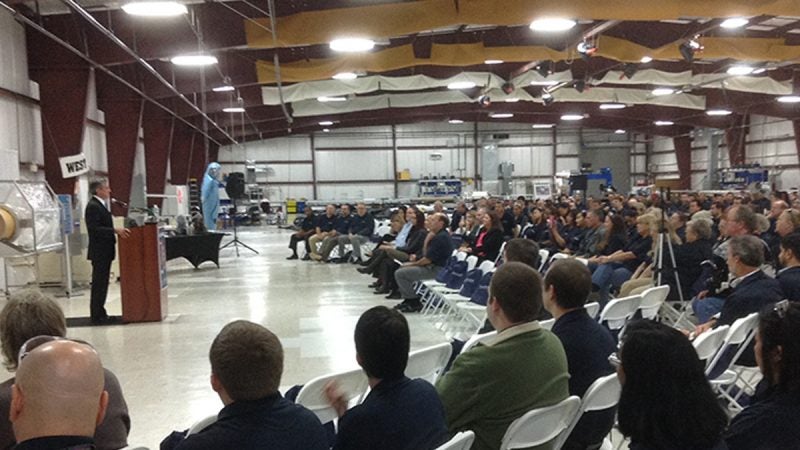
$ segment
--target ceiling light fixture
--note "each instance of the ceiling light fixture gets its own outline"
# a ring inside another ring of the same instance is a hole
[[[172,1],[135,1],[123,5],[122,8],[127,14],[136,16],[153,17],[173,17],[185,14],[189,11],[186,6],[180,3]]]
[[[692,63],[697,54],[702,53],[704,46],[700,43],[699,39],[700,35],[696,35],[692,38],[680,44],[679,49],[680,53],[686,61]]]
[[[321,96],[316,98],[318,101],[323,103],[332,102],[343,102],[347,101],[347,97],[337,96]]]
[[[624,134],[626,134],[626,130],[622,129],[616,129],[614,133],[619,135]]]
[[[533,124],[532,127],[534,129],[547,129],[552,128],[556,125],[554,124]]]
[[[535,86],[553,86],[559,83],[558,81],[554,80],[534,80],[530,82],[530,85]]]
[[[492,65],[501,64],[505,62],[502,60],[493,59],[489,59],[484,61],[484,64],[488,65]]]
[[[209,55],[180,55],[171,58],[171,62],[176,65],[180,66],[199,67],[212,65],[217,63],[218,61],[216,57]]]
[[[452,82],[447,85],[448,89],[455,90],[466,89],[470,89],[476,87],[476,83],[469,81],[455,81],[457,82]]]
[[[236,90],[233,86],[229,85],[223,85],[212,88],[212,91],[217,92],[228,92]]]
[[[745,65],[735,65],[727,68],[727,74],[735,76],[740,76],[752,74],[755,69],[753,67]]]
[[[513,98],[509,98],[505,99],[505,102],[508,103],[515,103],[520,101],[520,99],[516,97],[511,97]]]
[[[714,109],[706,111],[707,116],[727,116],[732,114],[732,111],[725,109]]]
[[[566,31],[574,27],[578,23],[575,21],[570,19],[558,18],[544,18],[542,19],[538,19],[531,22],[529,28],[534,31],[541,32],[557,32]]]
[[[728,29],[733,29],[742,27],[748,24],[749,20],[745,18],[739,17],[730,18],[723,21],[720,25],[720,27]]]
[[[510,113],[491,113],[489,116],[492,118],[497,119],[501,119],[510,118],[514,117],[514,114]]]
[[[373,40],[361,38],[344,38],[332,40],[329,44],[329,47],[334,51],[351,53],[356,52],[363,52],[368,51],[374,48],[375,44]]]
[[[653,61],[653,58],[649,56],[645,56],[641,58],[640,62],[643,64],[647,64]]]
[[[332,76],[333,79],[338,80],[352,80],[357,78],[359,76],[355,73],[351,72],[341,72]]]
[[[764,67],[759,67],[761,68],[755,68],[757,69],[753,70],[752,74],[756,75],[761,74],[766,72],[768,70]]]
[[[670,95],[676,92],[675,91],[675,90],[671,88],[667,88],[661,87],[663,88],[656,88],[651,91],[651,94],[655,96],[663,96]]]
[[[330,132],[330,130],[331,129],[325,128],[321,130],[326,133]]]
[[[674,122],[670,121],[660,120],[654,122],[654,125],[659,126],[670,126],[674,125]]]
[[[326,126],[330,126],[333,125],[334,122],[332,121],[321,121],[320,120],[319,125],[324,127]]]
[[[447,121],[449,122],[447,123],[452,124],[463,124],[464,122],[463,120],[457,119],[451,119]]]
[[[568,121],[576,121],[583,120],[584,116],[580,114],[565,114],[561,116],[561,120]]]
[[[627,107],[625,104],[619,103],[604,103],[598,107],[602,110],[613,110],[624,109]]]
[[[245,108],[243,107],[226,107],[228,108],[223,108],[223,112],[230,113],[241,113],[245,112]]]
[[[793,104],[794,103],[800,103],[800,95],[788,95],[786,96],[782,96],[777,98],[777,101],[781,103]]]

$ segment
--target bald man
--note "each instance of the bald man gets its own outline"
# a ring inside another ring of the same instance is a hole
[[[57,340],[40,345],[21,358],[12,390],[10,417],[18,444],[14,449],[73,449],[94,448],[94,435],[96,426],[103,420],[108,402],[108,394],[104,389],[104,372],[98,353],[88,345],[66,340]]]

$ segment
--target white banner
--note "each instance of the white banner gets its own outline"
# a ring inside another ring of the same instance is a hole
[[[88,173],[89,169],[85,154],[81,153],[76,155],[67,156],[59,158],[63,178],[67,178],[76,177],[83,174]]]

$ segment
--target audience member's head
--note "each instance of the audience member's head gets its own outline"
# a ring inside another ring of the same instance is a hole
[[[351,211],[350,210],[350,205],[345,203],[343,203],[340,208],[340,213],[341,211],[342,216],[349,216]]]
[[[367,207],[365,203],[361,202],[359,202],[356,206],[357,213],[359,216],[363,216],[367,214]]]
[[[313,216],[314,214],[313,208],[309,205],[306,205],[304,208],[304,212],[306,216]]]
[[[508,240],[504,249],[503,262],[519,262],[527,265],[532,268],[538,270],[540,264],[539,245],[534,241],[529,239],[519,238]]]
[[[328,204],[326,207],[326,214],[328,217],[332,217],[335,215],[336,211],[336,206],[332,204]]]
[[[62,310],[54,300],[37,290],[24,290],[12,295],[0,313],[0,341],[2,341],[2,351],[6,368],[12,371],[16,369],[18,353],[23,343],[36,336],[57,336],[62,337],[66,335],[66,321]]]
[[[495,211],[488,211],[483,217],[483,223],[484,229],[488,230],[495,229],[501,229],[501,216]]]
[[[756,215],[750,207],[743,205],[737,205],[729,208],[727,215],[727,232],[728,236],[739,236],[754,233],[758,228],[758,221]]]
[[[776,222],[776,232],[781,236],[786,236],[800,229],[800,210],[794,209],[788,209],[781,213]]]
[[[687,223],[686,234],[686,242],[694,242],[698,240],[706,240],[712,238],[712,230],[710,221],[699,219],[692,219]]]
[[[213,341],[209,354],[212,374],[212,386],[219,395],[225,405],[238,401],[256,400],[276,393],[280,384],[283,368],[283,348],[277,336],[261,325],[243,320],[237,320],[226,325]]]
[[[17,441],[21,442],[38,437],[55,436],[94,436],[96,426],[103,420],[108,401],[108,394],[104,390],[104,372],[99,356],[95,350],[87,344],[49,336],[40,336],[27,341],[21,350],[15,381],[12,387],[10,417]]]
[[[416,231],[417,230],[425,229],[425,225],[426,219],[425,214],[415,206],[410,206],[406,212],[406,220],[412,224],[412,229]]]
[[[522,263],[510,262],[501,266],[495,271],[489,286],[489,300],[487,304],[487,315],[494,328],[500,331],[513,325],[536,320],[542,307],[542,284],[540,275],[532,268]]]
[[[564,312],[583,307],[592,289],[591,274],[586,265],[575,259],[570,258],[554,261],[544,276],[544,306],[555,317],[560,310]]]
[[[762,240],[750,235],[743,235],[731,238],[728,246],[727,263],[729,270],[737,277],[745,275],[760,267],[764,262],[764,245]]]
[[[780,247],[779,260],[782,267],[791,267],[800,264],[800,233],[793,233],[781,239]]]
[[[693,215],[703,209],[700,201],[695,199],[690,201],[688,211],[690,215]]]
[[[410,345],[410,336],[408,324],[403,314],[398,311],[381,306],[376,306],[362,314],[356,325],[354,336],[358,362],[369,377],[382,380],[394,380],[403,376],[407,364]]]
[[[800,303],[785,300],[767,307],[760,313],[760,322],[755,338],[755,357],[760,369],[768,383],[784,394],[800,392],[800,338]]]
[[[785,201],[781,200],[777,200],[772,203],[769,216],[770,219],[777,219],[784,211],[788,209],[789,205]]]
[[[428,227],[429,231],[437,233],[443,229],[447,228],[449,224],[449,219],[446,214],[442,213],[435,213],[430,216],[430,223]]]
[[[621,364],[618,371],[622,389],[617,412],[620,431],[643,448],[713,448],[727,424],[727,416],[717,401],[704,373],[705,365],[699,358],[690,341],[679,331],[662,324],[646,320],[629,323],[623,336],[620,352]]]
[[[586,224],[588,228],[596,228],[600,226],[604,223],[605,218],[605,214],[602,210],[598,208],[599,209],[593,209],[589,211],[586,215]]]

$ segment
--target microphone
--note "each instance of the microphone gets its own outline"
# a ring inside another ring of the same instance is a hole
[[[111,199],[112,203],[113,203],[117,204],[125,208],[129,207],[128,206],[128,204],[119,200],[115,198],[113,198]]]

